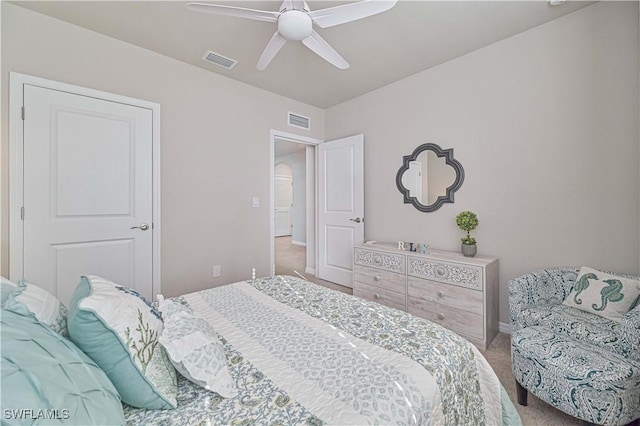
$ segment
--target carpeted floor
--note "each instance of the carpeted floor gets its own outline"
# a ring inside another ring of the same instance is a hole
[[[481,351],[492,367],[518,411],[525,426],[542,426],[579,425],[579,421],[559,411],[530,394],[528,398],[528,406],[524,407],[517,404],[515,382],[511,371],[510,352],[510,336],[500,332],[486,351]],[[291,237],[277,237],[276,242],[276,274],[297,276],[319,284],[352,295],[352,289],[319,279],[304,272],[305,268],[306,248],[302,246],[291,244]]]
[[[306,260],[306,247],[292,244],[290,236],[275,238],[275,273],[278,275],[287,275],[296,276],[326,287],[346,293],[352,294],[352,289],[327,281],[319,279],[312,275],[305,272]]]

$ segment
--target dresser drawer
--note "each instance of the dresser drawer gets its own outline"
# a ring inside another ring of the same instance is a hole
[[[405,295],[386,289],[359,282],[354,283],[353,295],[359,297],[401,310],[406,310]]]
[[[402,294],[406,294],[405,275],[400,274],[384,270],[358,265],[354,265],[354,281],[388,289]]]
[[[407,256],[407,274],[414,277],[427,279],[473,289],[478,290],[483,290],[483,276],[481,267],[473,265],[468,265],[431,259],[422,257]]]
[[[484,330],[483,315],[449,307],[441,304],[413,297],[408,297],[408,312],[414,315],[427,319],[462,335],[466,335],[481,339],[484,339]]]
[[[483,293],[480,291],[413,277],[408,277],[408,296],[440,304],[445,306],[480,315],[483,315],[484,309]]]
[[[375,250],[357,247],[354,250],[354,263],[357,265],[366,266],[397,273],[404,274],[406,270],[405,265],[405,256],[402,254],[389,253]]]

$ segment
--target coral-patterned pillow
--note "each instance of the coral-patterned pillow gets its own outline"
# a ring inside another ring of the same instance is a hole
[[[83,277],[74,294],[68,317],[68,327],[71,340],[76,344],[99,365],[111,380],[121,396],[123,402],[138,408],[157,409],[165,409],[176,408],[177,379],[175,370],[158,340],[163,328],[163,324],[160,315],[154,307],[135,291],[96,276]]]

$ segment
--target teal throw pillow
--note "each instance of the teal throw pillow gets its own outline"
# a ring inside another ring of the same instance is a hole
[[[1,391],[2,425],[121,425],[125,423],[122,405],[117,391],[104,372],[72,342],[56,333],[33,317],[27,317],[8,311],[3,311],[0,318],[1,336]]]
[[[24,316],[30,316],[35,318],[55,331],[63,336],[68,337],[67,322],[67,318],[68,310],[57,298],[44,289],[23,279],[18,285],[17,289],[8,297],[5,307],[5,309]]]
[[[103,369],[121,395],[122,401],[134,407],[150,409],[169,409],[176,408],[177,382],[176,372],[158,339],[163,327],[160,315],[143,297],[133,290],[96,276],[87,276],[82,278],[73,295],[68,318],[68,326],[71,339]]]
[[[4,309],[7,301],[9,297],[17,288],[17,284],[3,277],[0,277],[0,289],[1,293],[0,306]]]
[[[637,305],[640,300],[640,280],[607,273],[587,267],[581,267],[578,277],[570,293],[562,304],[569,306],[604,317],[617,322],[621,322],[623,316]]]

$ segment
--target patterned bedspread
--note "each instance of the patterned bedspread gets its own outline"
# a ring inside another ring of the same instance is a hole
[[[229,362],[230,372],[238,387],[238,396],[226,400],[179,377],[178,409],[172,410],[145,410],[124,406],[128,424],[179,425],[250,425],[394,424],[477,425],[521,424],[520,419],[490,366],[474,346],[459,336],[435,324],[400,311],[321,287],[294,277],[278,276],[228,285],[190,294],[177,298],[210,322],[222,338]]]

